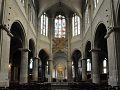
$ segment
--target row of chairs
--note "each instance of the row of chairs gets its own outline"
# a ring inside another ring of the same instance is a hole
[[[97,85],[89,83],[84,82],[86,83],[81,82],[83,83],[68,83],[68,87],[67,85],[68,89],[66,90],[120,90],[120,87],[118,86],[103,85]],[[38,83],[32,82],[34,83],[22,84],[23,85],[15,84],[17,85],[13,84],[15,85],[10,85],[10,87],[0,87],[0,90],[52,90],[52,87],[50,83]]]
[[[10,87],[4,88],[6,87],[1,87],[0,90],[51,90],[51,84],[49,83],[27,83],[29,84],[24,84],[20,85],[16,84],[17,85],[11,85]]]
[[[85,83],[87,82],[83,83],[71,83],[67,84],[69,85],[69,90],[120,90],[120,87],[118,86],[104,85],[98,85],[90,83]]]

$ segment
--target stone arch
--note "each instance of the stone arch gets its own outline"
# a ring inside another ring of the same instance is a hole
[[[54,81],[61,81],[62,79],[62,81],[66,79],[67,79],[67,58],[68,60],[67,55],[65,52],[59,51],[55,53],[54,52],[53,59],[53,75]],[[61,71],[62,74],[60,74]],[[58,71],[60,70],[60,72]],[[60,69],[60,68],[61,68],[62,69]]]
[[[14,24],[15,25],[16,23],[16,26],[20,26],[18,28],[22,29],[20,30],[18,29],[19,34],[20,32],[21,37],[23,40],[23,48],[25,48],[27,46],[26,39],[27,41],[25,29],[22,23],[20,22],[22,21],[16,20],[11,24],[10,31],[13,35],[14,33],[14,32],[12,28]]]
[[[99,40],[102,38],[106,39],[105,40],[107,39],[104,38],[107,32],[107,30],[105,24],[101,23],[102,24],[99,24],[96,30],[95,36],[94,39],[94,48],[98,48],[99,43],[100,44]]]
[[[45,49],[41,49],[39,52],[39,55],[38,55],[40,59],[39,63],[41,63],[41,66],[39,66],[39,70],[38,74],[39,80],[45,82],[43,81],[47,81],[46,72],[48,69],[48,63],[49,55],[46,51]],[[42,72],[42,73],[41,74],[41,72]]]
[[[30,38],[32,39],[29,39],[29,48],[30,52],[28,54],[28,66],[29,64],[28,69],[28,80],[29,82],[33,80],[33,74],[34,76],[33,70],[34,66],[35,54],[35,44],[34,39]]]
[[[39,18],[41,16],[43,12],[47,11],[51,8],[55,6],[59,6],[57,5],[60,3],[61,3],[63,7],[64,5],[65,7],[73,12],[77,13],[80,17],[82,17],[81,13],[78,12],[77,9],[71,7],[65,3],[63,2],[57,2],[53,4],[52,4],[41,10],[40,14],[39,12]],[[55,7],[55,8],[56,8],[57,7]]]
[[[30,38],[32,39],[29,39],[29,48],[30,52],[34,53],[33,54],[33,57],[35,57],[35,52],[36,54],[35,49],[36,51],[35,47],[35,43],[34,39]]]
[[[26,81],[21,81],[21,78],[23,78],[22,73],[23,73],[23,69],[22,65],[26,63],[23,63],[23,58],[25,59],[23,56],[24,53],[23,52],[26,46],[26,38],[25,34],[26,35],[24,31],[25,31],[20,21],[15,21],[11,26],[10,31],[13,35],[13,37],[11,37],[10,46],[10,54],[9,59],[10,71],[9,75],[10,79],[10,85],[13,84],[23,82],[27,82],[27,78],[23,79]],[[25,68],[24,66],[25,71],[24,69],[25,73],[27,73],[27,64]]]
[[[101,23],[100,23],[97,28],[96,31],[94,41],[94,47],[92,53],[93,51],[95,55],[95,52],[97,56],[93,58],[91,59],[93,59],[92,62],[92,69],[94,74],[95,70],[94,72],[95,68],[95,67],[93,66],[97,66],[96,69],[98,69],[97,74],[98,72],[98,76],[99,78],[97,79],[100,79],[96,82],[98,82],[101,83],[99,82],[104,83],[102,82],[103,80],[107,82],[103,82],[106,83],[108,82],[107,75],[108,77],[108,65],[107,63],[104,67],[104,61],[108,63],[108,52],[107,48],[108,50],[107,45],[107,39],[106,41],[105,36],[107,32],[107,30],[105,24]]]
[[[89,41],[87,41],[85,47],[85,58],[90,58],[90,54],[91,46],[91,42]],[[89,55],[88,56],[88,54],[89,54]]]
[[[74,67],[74,71],[73,69],[71,70],[75,72],[73,73],[74,75],[74,81],[80,81],[81,79],[81,73],[79,69],[81,68],[81,64],[82,64],[80,59],[82,55],[81,56],[81,51],[77,49],[73,51],[72,56],[71,55],[72,60],[73,64],[72,62],[73,65],[72,66]]]
[[[85,57],[86,61],[85,59],[86,66],[85,64],[86,68],[85,66],[86,70],[85,74],[87,75],[87,79],[90,80],[91,78],[91,72],[92,68],[91,70],[92,66],[91,68],[92,62],[92,55],[90,51],[91,49],[91,42],[89,41],[87,41],[85,48]],[[84,76],[83,75],[83,77],[84,77]]]

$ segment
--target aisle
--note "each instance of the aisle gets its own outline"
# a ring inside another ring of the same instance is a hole
[[[68,90],[69,89],[68,84],[69,83],[61,82],[54,82],[56,83],[51,83],[51,89],[54,90]]]

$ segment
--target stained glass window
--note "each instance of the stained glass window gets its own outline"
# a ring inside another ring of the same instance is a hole
[[[44,11],[44,13],[41,17],[41,34],[45,36],[48,36],[48,18],[46,13]]]
[[[80,33],[80,17],[75,14],[74,14],[72,18],[72,35],[75,36],[79,35]]]
[[[56,15],[55,22],[55,36],[56,38],[60,38],[64,37],[65,39],[66,31],[66,21],[64,16],[60,15],[58,15],[57,17]]]

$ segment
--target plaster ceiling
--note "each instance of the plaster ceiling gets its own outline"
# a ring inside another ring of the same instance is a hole
[[[82,4],[82,0],[38,0],[39,4],[39,16],[44,12],[49,10],[53,12],[57,12],[59,8],[58,9],[58,4],[61,3],[62,5],[62,9],[60,10],[64,10],[67,14],[67,11],[71,11],[70,10],[76,13],[81,16],[81,10]],[[67,6],[67,10],[66,8]]]

